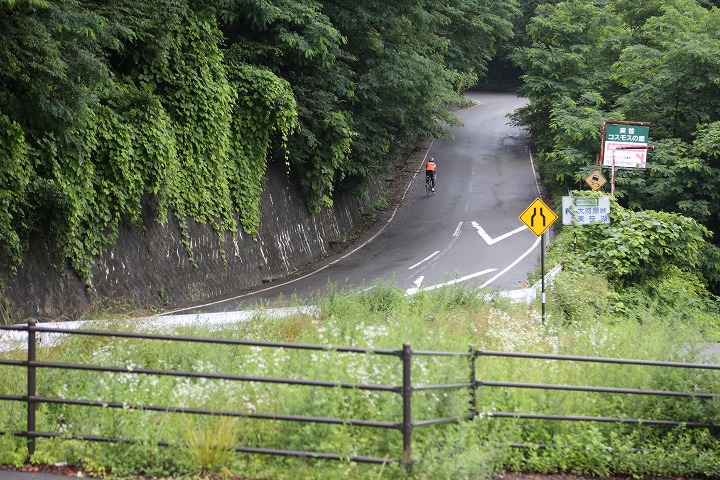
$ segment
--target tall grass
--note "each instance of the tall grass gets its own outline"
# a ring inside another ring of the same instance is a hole
[[[39,350],[40,360],[124,367],[125,373],[107,373],[39,369],[37,395],[123,403],[122,409],[40,404],[37,430],[67,433],[67,438],[39,439],[33,461],[43,463],[65,462],[84,466],[87,473],[121,476],[138,475],[173,476],[215,472],[258,478],[305,478],[328,479],[405,478],[406,471],[394,464],[369,465],[350,462],[293,459],[233,452],[232,445],[339,453],[345,456],[401,456],[402,440],[399,432],[340,425],[310,424],[215,416],[204,419],[183,414],[132,409],[136,404],[202,408],[212,410],[399,422],[403,416],[400,396],[383,392],[132,374],[139,368],[220,373],[258,377],[296,378],[379,385],[401,385],[400,360],[389,356],[290,349],[71,336],[59,347]],[[518,304],[498,297],[490,300],[470,289],[448,288],[407,297],[393,287],[381,284],[360,293],[330,289],[318,302],[318,313],[277,319],[258,314],[253,321],[220,328],[185,327],[178,334],[254,340],[398,350],[407,342],[416,350],[467,352],[471,346],[479,350],[566,354],[626,358],[693,361],[697,352],[688,346],[702,340],[700,328],[686,318],[682,331],[667,318],[646,315],[616,316],[611,308],[617,297],[601,279],[559,276],[549,298],[547,322],[541,322],[539,304]],[[476,402],[480,417],[473,421],[414,429],[414,479],[462,478],[484,479],[501,470],[635,475],[709,475],[720,470],[720,448],[712,431],[677,428],[494,418],[491,412],[516,412],[635,418],[664,418],[688,421],[719,421],[719,402],[505,388],[480,388]],[[539,360],[480,357],[476,363],[476,378],[484,380],[713,392],[720,392],[718,375],[635,366],[618,366]],[[413,380],[414,385],[467,382],[470,374],[468,357],[414,357]],[[470,392],[463,390],[413,392],[414,421],[468,413]],[[0,402],[0,430],[23,430],[26,412],[22,403]],[[24,368],[4,367],[0,369],[1,394],[22,395],[26,382]],[[0,463],[21,463],[25,452],[21,438],[0,437]],[[70,441],[71,434],[110,436],[140,440],[133,445]],[[126,329],[129,323],[109,323],[107,328]],[[544,447],[512,448],[520,442]],[[156,447],[159,441],[169,441],[174,447]],[[23,358],[17,351],[4,356]]]

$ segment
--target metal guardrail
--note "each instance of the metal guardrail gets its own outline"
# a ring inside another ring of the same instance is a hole
[[[705,400],[720,397],[719,393],[649,390],[599,386],[567,385],[480,380],[476,378],[476,360],[482,357],[547,360],[689,369],[720,370],[720,365],[558,355],[502,352],[476,350],[472,347],[466,352],[430,351],[413,351],[408,343],[398,350],[249,341],[244,340],[93,330],[46,328],[32,320],[25,326],[0,326],[0,330],[22,331],[27,333],[27,360],[0,359],[0,367],[18,367],[27,369],[27,390],[25,395],[9,394],[0,390],[0,401],[18,402],[26,404],[27,420],[25,430],[0,431],[0,435],[8,434],[27,438],[28,455],[34,455],[37,438],[70,438],[84,441],[129,444],[140,443],[137,439],[41,431],[37,431],[37,407],[41,404],[53,404],[190,414],[250,418],[264,420],[353,426],[363,428],[394,430],[402,435],[402,446],[395,456],[386,455],[348,456],[333,452],[302,451],[240,446],[232,447],[235,452],[383,464],[394,463],[403,466],[409,473],[413,462],[412,445],[414,428],[453,423],[478,417],[560,421],[604,422],[661,426],[683,426],[693,428],[719,428],[718,422],[691,422],[669,419],[642,419],[611,417],[599,417],[494,411],[481,413],[478,408],[478,390],[487,388],[548,390],[689,398]],[[121,403],[108,401],[37,396],[37,369],[52,369],[103,372],[121,372],[126,374],[162,376],[319,387],[381,392],[400,395],[402,403],[402,417],[395,422],[340,418],[243,412],[231,410],[222,411],[178,406]],[[385,385],[237,375],[141,368],[134,368],[39,361],[37,355],[38,333],[44,333],[196,343],[275,348],[388,356],[398,358],[402,381],[401,385]],[[413,420],[412,398],[414,392],[455,390],[468,390],[470,407],[468,412],[449,417]],[[468,361],[468,381],[433,385],[414,385],[412,374],[413,357],[465,357]],[[168,441],[158,441],[157,446],[170,446]]]

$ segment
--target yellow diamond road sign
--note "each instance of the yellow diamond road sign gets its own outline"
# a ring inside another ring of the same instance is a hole
[[[536,198],[524,212],[519,217],[520,220],[538,236],[541,236],[550,225],[558,218],[554,211],[545,204],[540,198]]]
[[[592,189],[596,191],[604,185],[607,181],[600,171],[596,169],[596,170],[591,173],[585,180]]]

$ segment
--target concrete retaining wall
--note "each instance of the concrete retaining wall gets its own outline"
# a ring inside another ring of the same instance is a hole
[[[66,265],[65,261],[42,236],[31,239],[29,253],[17,274],[6,277],[3,287],[2,321],[16,323],[31,317],[41,320],[72,319],[89,306],[108,299],[141,308],[154,307],[168,308],[180,304],[229,294],[287,274],[330,251],[330,242],[340,241],[362,221],[362,216],[379,197],[386,183],[382,180],[372,187],[365,202],[349,194],[336,199],[334,207],[314,216],[310,216],[300,190],[288,177],[282,165],[271,165],[266,174],[261,204],[261,227],[256,240],[241,232],[234,238],[229,234],[220,236],[209,227],[190,222],[189,227],[194,260],[198,267],[193,266],[181,241],[181,234],[177,223],[171,217],[162,223],[156,222],[151,202],[145,202],[141,225],[122,225],[116,243],[95,264],[90,285],[86,285]]]

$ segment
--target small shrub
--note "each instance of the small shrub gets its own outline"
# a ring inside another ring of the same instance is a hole
[[[227,470],[234,460],[236,453],[232,448],[235,444],[240,434],[240,429],[236,419],[222,416],[212,416],[198,419],[192,418],[183,431],[183,438],[186,444],[182,449],[182,454],[192,466],[196,473],[209,473]]]
[[[17,467],[22,466],[25,462],[28,453],[27,449],[26,440],[19,437],[15,437],[9,434],[0,436],[0,464],[11,465]]]

